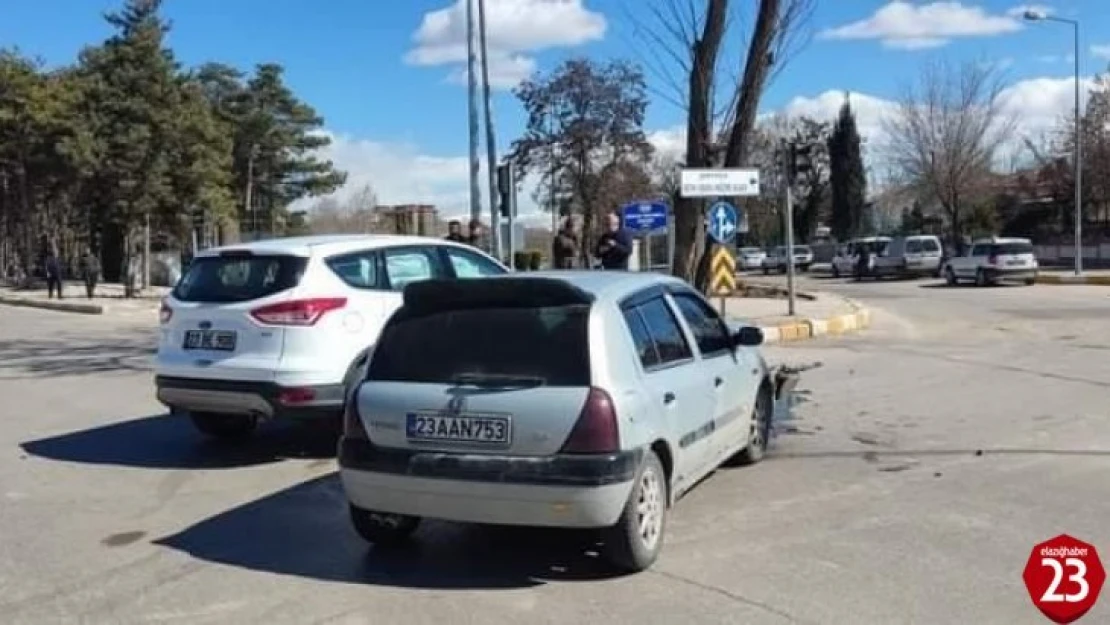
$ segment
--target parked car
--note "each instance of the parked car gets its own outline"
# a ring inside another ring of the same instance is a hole
[[[866,249],[869,253],[868,265],[863,273],[868,276],[873,274],[874,261],[877,256],[882,254],[891,241],[891,237],[876,236],[853,239],[839,249],[831,264],[833,276],[838,278],[842,276],[855,276],[859,270],[860,256]]]
[[[743,270],[753,270],[762,268],[763,262],[767,255],[765,251],[757,247],[745,247],[738,250],[738,267]]]
[[[777,246],[770,251],[764,260],[762,266],[764,275],[773,272],[785,273],[788,269],[786,246]],[[794,262],[795,268],[801,271],[808,271],[814,260],[814,255],[811,249],[806,245],[794,245],[793,250]]]
[[[243,439],[254,430],[260,419],[283,418],[308,419],[341,417],[346,389],[357,378],[384,323],[401,304],[404,286],[420,280],[482,277],[507,273],[508,268],[475,248],[443,240],[407,236],[345,235],[274,239],[206,250],[198,253],[179,282],[160,307],[160,334],[155,361],[155,384],[159,401],[175,412],[187,413],[199,431],[217,438]]]
[[[943,255],[942,245],[938,237],[931,235],[912,235],[893,238],[879,256],[875,258],[872,270],[876,276],[919,277],[937,275]]]
[[[423,518],[486,524],[601,529],[608,559],[623,570],[640,571],[653,564],[661,548],[671,505],[727,459],[743,465],[758,462],[766,453],[774,401],[781,391],[759,351],[763,332],[748,325],[733,332],[700,294],[678,278],[652,273],[582,272],[539,272],[471,281],[431,281],[414,284],[404,292],[404,306],[388,321],[369,363],[365,381],[355,389],[348,404],[338,460],[354,529],[371,544],[394,544],[409,538]]]
[[[950,258],[945,266],[944,273],[947,284],[955,286],[962,280],[973,280],[977,286],[985,286],[1008,280],[1018,280],[1027,285],[1034,284],[1039,267],[1031,240],[1023,238],[1008,238],[994,237],[974,241],[963,255]]]

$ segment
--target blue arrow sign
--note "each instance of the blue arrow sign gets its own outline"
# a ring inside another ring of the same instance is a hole
[[[713,240],[722,246],[730,243],[737,232],[739,219],[738,213],[735,207],[726,201],[718,201],[711,205],[707,211],[708,233]]]
[[[667,225],[668,205],[663,202],[634,202],[622,206],[621,213],[624,227],[630,230],[641,232],[648,232],[665,229]]]

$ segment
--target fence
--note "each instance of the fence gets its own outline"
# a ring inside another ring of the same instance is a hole
[[[1062,265],[1074,263],[1075,255],[1075,245],[1045,245],[1034,245],[1039,263],[1050,265],[1058,264]],[[1110,267],[1110,243],[1105,242],[1095,245],[1083,245],[1082,250],[1082,256],[1085,266],[1092,267]]]

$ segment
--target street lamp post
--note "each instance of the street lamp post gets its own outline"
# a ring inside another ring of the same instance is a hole
[[[1075,275],[1080,276],[1083,270],[1082,219],[1083,215],[1082,208],[1082,126],[1080,96],[1080,64],[1079,21],[1075,20],[1053,16],[1038,10],[1029,10],[1024,13],[1024,18],[1029,21],[1049,21],[1071,25],[1073,30],[1074,90],[1074,155],[1073,159],[1075,187],[1074,232],[1074,269]]]

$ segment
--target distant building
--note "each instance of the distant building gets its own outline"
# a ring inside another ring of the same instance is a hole
[[[403,204],[399,205],[384,205],[376,207],[375,211],[383,223],[383,229],[397,234],[427,236],[437,236],[442,230],[436,206],[427,204]]]

